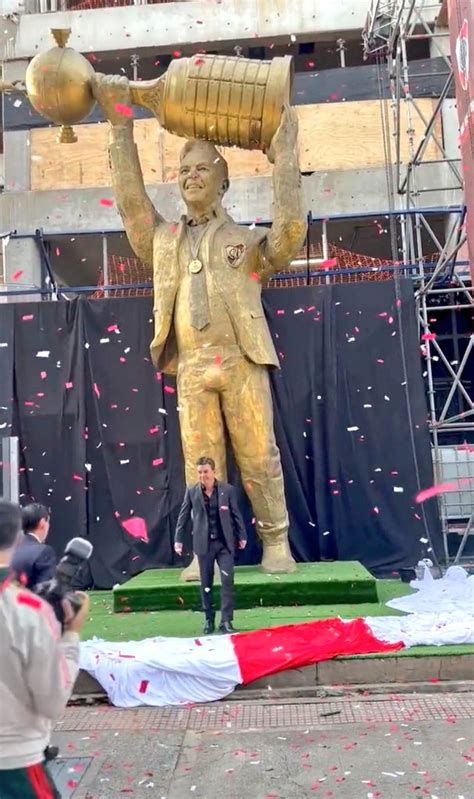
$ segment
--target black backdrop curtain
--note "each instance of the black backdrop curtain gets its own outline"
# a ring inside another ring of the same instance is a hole
[[[395,283],[380,282],[265,290],[264,303],[283,369],[272,372],[276,435],[281,450],[291,524],[290,537],[293,551],[298,560],[359,559],[377,575],[414,565],[427,551],[427,529],[437,550],[440,543],[440,528],[434,499],[421,508],[413,501],[418,490],[433,483],[412,288],[409,281],[400,281],[402,330],[398,325]],[[52,507],[51,542],[60,553],[71,536],[87,536],[95,546],[90,575],[95,586],[107,588],[146,568],[182,563],[172,555],[173,531],[185,487],[174,379],[155,374],[147,352],[152,333],[151,298],[117,298],[94,301],[32,303],[0,306],[0,433],[20,436],[22,504],[33,499]],[[241,502],[249,529],[250,545],[239,562],[258,562],[260,552],[251,523],[252,513],[241,490]],[[134,539],[121,524],[133,516],[145,519],[149,542]],[[238,475],[231,464],[230,479],[238,484]],[[407,385],[402,367],[402,350],[406,359]],[[413,440],[410,436],[408,402],[412,419]]]

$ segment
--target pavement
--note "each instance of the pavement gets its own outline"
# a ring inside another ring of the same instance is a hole
[[[68,707],[52,738],[61,747],[61,758],[53,764],[54,775],[65,799],[119,799],[128,795],[134,799],[300,799],[450,799],[474,799],[474,697],[472,692],[429,694],[349,695],[339,698],[270,699],[263,701],[233,701],[178,708],[148,708],[121,710],[106,706]]]

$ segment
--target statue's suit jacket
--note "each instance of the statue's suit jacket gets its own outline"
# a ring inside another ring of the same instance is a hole
[[[233,324],[240,347],[250,360],[257,364],[278,367],[279,363],[264,313],[261,298],[261,277],[274,271],[264,256],[264,241],[268,231],[264,229],[251,229],[237,224],[224,212],[220,216],[211,221],[201,243],[200,257],[209,268],[208,278],[212,279],[221,296]],[[154,273],[154,337],[150,347],[154,365],[158,370],[173,374],[177,372],[177,350],[173,324],[174,305],[179,285],[181,267],[188,265],[182,263],[185,237],[185,218],[177,226],[163,223],[157,226],[154,237],[153,253]]]

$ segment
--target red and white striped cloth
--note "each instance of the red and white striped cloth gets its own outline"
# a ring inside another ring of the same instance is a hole
[[[231,693],[238,684],[246,684],[282,670],[301,667],[342,655],[389,652],[402,648],[403,642],[387,643],[375,637],[368,623],[363,618],[347,621],[334,618],[312,622],[283,626],[230,635],[220,635],[191,639],[157,637],[124,643],[88,641],[81,645],[81,668],[93,675],[103,687],[112,703],[119,707],[179,705],[220,699]]]

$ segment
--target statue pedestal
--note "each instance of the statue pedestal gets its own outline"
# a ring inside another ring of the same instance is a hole
[[[297,564],[297,572],[289,574],[265,574],[259,566],[241,566],[236,568],[234,595],[236,609],[270,606],[323,605],[369,603],[378,602],[375,578],[358,562],[320,562]],[[141,573],[113,591],[115,612],[121,612],[125,604],[130,611],[188,610],[201,610],[200,582],[183,582],[181,578],[182,569],[154,569]],[[216,608],[219,607],[219,588],[214,591]],[[218,574],[214,585],[219,586]]]

